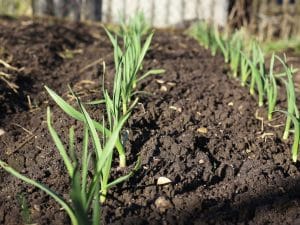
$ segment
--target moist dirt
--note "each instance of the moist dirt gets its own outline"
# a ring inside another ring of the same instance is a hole
[[[290,143],[281,141],[284,119],[282,115],[275,115],[274,121],[269,122],[264,119],[264,109],[259,109],[255,98],[249,94],[247,89],[241,87],[238,81],[230,78],[230,73],[221,56],[212,57],[208,51],[200,47],[197,42],[178,31],[157,30],[142,69],[161,68],[166,70],[165,74],[148,78],[138,85],[138,89],[148,93],[140,96],[140,100],[126,126],[122,135],[126,146],[128,168],[124,171],[115,169],[112,174],[113,178],[130,171],[139,156],[142,161],[142,166],[129,180],[111,189],[102,208],[102,224],[231,224],[300,224],[300,165],[292,163],[290,159]],[[67,93],[69,83],[85,102],[101,98],[102,87],[101,83],[104,78],[107,89],[111,87],[113,79],[113,53],[111,45],[101,25],[91,25],[50,20],[38,21],[26,19],[18,20],[3,18],[0,21],[0,58],[21,70],[13,71],[0,66],[0,71],[11,74],[11,81],[19,86],[17,94],[0,80],[0,127],[5,133],[0,136],[0,158],[22,173],[47,185],[68,200],[69,180],[61,158],[51,139],[45,122],[47,105],[51,107],[54,126],[66,144],[69,127],[74,124],[78,135],[76,148],[80,151],[82,139],[82,124],[67,117],[55,104],[46,93],[44,85],[49,86],[72,104],[76,105],[74,99]],[[36,188],[25,184],[0,169],[0,224],[10,225],[23,224],[56,225],[71,224],[66,214],[54,200]],[[93,118],[100,120],[103,109],[98,106],[89,106],[88,109]],[[172,183],[165,185],[157,185],[158,180],[162,177],[170,179]],[[22,210],[22,205],[19,199],[24,199],[28,206],[28,210]],[[106,64],[106,72],[101,68],[104,60]],[[284,96],[280,98],[281,104],[285,104]]]

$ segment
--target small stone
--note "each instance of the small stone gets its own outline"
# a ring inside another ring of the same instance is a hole
[[[165,177],[159,177],[157,181],[157,185],[164,185],[172,183],[172,182],[169,178]]]
[[[179,107],[174,106],[170,106],[169,108],[178,112],[182,112],[182,109]]]
[[[160,84],[164,84],[165,82],[165,81],[160,79],[156,79],[155,81]]]
[[[161,196],[162,197],[157,198],[155,201],[155,205],[158,210],[162,213],[163,213],[168,209],[172,208],[173,207],[171,201],[167,199],[166,198]]]
[[[162,85],[160,89],[160,91],[165,92],[167,92],[168,89],[167,88],[165,85]]]
[[[41,210],[39,205],[35,204],[34,203],[33,208],[34,210],[38,212],[42,211]]]
[[[208,131],[208,129],[204,127],[201,127],[197,129],[198,134],[199,133],[206,134]]]
[[[167,82],[167,86],[168,85],[173,87],[176,86],[176,83],[172,82]]]
[[[4,130],[0,128],[0,136],[4,135],[5,133],[5,131]]]
[[[229,102],[228,105],[229,106],[233,106],[235,104],[233,102]]]
[[[204,160],[202,159],[200,159],[199,162],[199,164],[204,164]]]
[[[241,104],[238,108],[240,114],[243,115],[244,113],[244,106],[242,105]]]

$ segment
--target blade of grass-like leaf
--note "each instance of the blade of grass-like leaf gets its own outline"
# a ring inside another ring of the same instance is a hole
[[[95,152],[98,159],[102,157],[102,148],[101,143],[96,130],[95,126],[93,124],[92,120],[86,110],[80,102],[77,98],[79,106],[83,114],[85,119],[85,123],[86,123],[89,129],[89,131],[91,135],[93,144],[96,150],[96,152]]]
[[[23,224],[27,225],[28,224],[32,224],[31,213],[29,208],[28,205],[27,201],[23,193],[19,193],[19,195],[18,193],[16,197],[17,199],[18,205],[21,209],[21,216]]]
[[[226,40],[223,40],[220,35],[218,28],[215,28],[214,32],[216,43],[217,41],[218,45],[222,52],[224,57],[225,63],[228,63],[229,59],[228,57],[229,53],[228,51],[229,51],[228,45]]]
[[[88,129],[86,125],[84,125],[83,137],[82,152],[82,173],[81,180],[82,178],[81,184],[82,182],[81,191],[81,197],[83,202],[85,206],[85,210],[87,210],[88,206],[86,203],[87,199],[86,198],[86,190],[87,182],[88,170],[88,166],[90,161],[91,153],[89,156],[88,147],[89,138],[88,133]]]
[[[105,100],[103,99],[99,99],[101,100],[96,100],[88,102],[85,102],[85,104],[90,105],[96,105],[105,103]]]
[[[251,68],[249,67],[248,60],[249,62],[248,56],[246,56],[244,52],[240,51],[241,57],[241,86],[245,86],[247,82],[249,76],[251,72]]]
[[[138,95],[144,95],[149,96],[153,96],[153,93],[152,93],[145,91],[136,91],[132,93],[131,97]]]
[[[148,50],[150,46],[154,33],[151,33],[147,38],[143,46],[138,60],[137,66],[136,70],[137,68],[137,70],[140,69],[140,67]],[[136,73],[138,71],[134,72]]]
[[[259,99],[258,104],[260,107],[263,106],[264,98],[264,87],[263,83],[262,78],[263,75],[261,75],[259,70],[256,67],[256,66],[255,62],[253,62],[248,58],[244,58],[247,60],[249,67],[250,65],[251,71],[251,77],[250,90],[250,94],[253,95],[254,95],[255,91],[255,85],[256,83],[258,93],[258,97]]]
[[[290,116],[289,116],[290,115],[294,115],[296,113],[298,114],[296,103],[295,91],[293,79],[293,76],[290,68],[287,67],[286,63],[286,59],[282,60],[280,57],[276,56],[276,58],[280,61],[283,66],[285,70],[288,81],[284,81],[286,88],[287,97],[288,103],[288,113],[290,114],[288,115],[287,114],[286,124],[284,132],[283,137],[284,140],[288,139],[291,124],[292,120]]]
[[[158,75],[166,72],[165,71],[164,69],[152,69],[154,70],[150,70],[148,71],[137,79],[137,82],[139,82],[147,77],[151,75]]]
[[[51,114],[50,109],[51,108],[47,107],[47,122],[49,131],[54,142],[56,146],[59,151],[59,152],[62,157],[68,172],[70,177],[72,178],[74,171],[74,169],[71,161],[59,137],[54,128],[52,127],[51,122]]]
[[[82,198],[81,192],[80,173],[78,169],[78,167],[76,167],[74,171],[74,174],[72,180],[71,189],[71,193],[70,195],[72,202],[75,214],[77,217],[78,221],[80,225],[89,225],[88,213],[85,208],[84,201]]]
[[[100,225],[101,223],[101,218],[100,214],[101,214],[99,201],[100,197],[100,184],[98,181],[96,184],[95,192],[93,198],[93,204],[92,221],[92,225]]]
[[[71,220],[72,224],[73,225],[80,225],[78,221],[74,212],[69,204],[62,198],[56,193],[50,189],[46,186],[35,181],[21,174],[15,170],[7,164],[1,160],[0,161],[0,167],[1,167],[6,171],[19,179],[25,182],[38,188],[43,191],[50,196],[59,204],[60,204],[63,209],[65,209]]]
[[[271,58],[269,72],[269,77],[267,77],[265,86],[267,90],[268,104],[268,119],[269,121],[272,120],[272,114],[275,109],[276,104],[277,100],[278,91],[277,90],[277,85],[276,80],[273,73],[275,57],[275,54],[273,53]]]
[[[113,152],[111,152],[108,156],[105,164],[103,169],[102,170],[101,186],[100,190],[101,188],[100,202],[103,203],[105,202],[107,193],[108,190],[107,185],[110,175],[112,160]]]
[[[103,153],[101,158],[98,160],[97,165],[97,170],[93,180],[90,186],[89,191],[87,204],[89,204],[93,198],[97,182],[98,180],[99,182],[99,177],[101,176],[102,170],[107,159],[113,150],[115,146],[116,141],[117,141],[121,130],[124,124],[127,120],[129,116],[129,114],[123,116],[117,125],[112,132],[112,135],[110,136],[103,149]],[[93,126],[93,124],[89,124],[92,126]]]
[[[51,97],[56,103],[60,108],[70,116],[78,120],[83,121],[84,119],[83,115],[75,109],[64,100],[52,90],[46,86],[45,87],[45,88]]]
[[[133,170],[128,174],[118,178],[111,182],[107,185],[107,189],[109,189],[118,184],[123,182],[127,180],[139,169],[141,165],[141,160],[139,156],[136,163],[136,164]]]
[[[56,103],[65,113],[74,118],[78,120],[83,122],[85,120],[83,114],[78,111],[75,109],[59,96],[52,90],[46,86],[45,87],[47,91],[51,97]],[[93,123],[96,129],[107,136],[107,137],[111,135],[110,131],[103,126],[99,123],[93,120]],[[116,147],[118,151],[119,154],[123,154],[121,153],[124,152],[124,149],[120,141],[121,140],[117,140]],[[126,165],[126,159],[124,163],[124,158],[120,159],[120,167],[125,167]]]
[[[74,169],[77,165],[77,158],[75,152],[75,135],[74,126],[70,126],[72,127],[69,130],[69,151],[70,157],[73,162],[72,164],[74,167]]]
[[[122,53],[122,51],[118,44],[117,37],[113,37],[113,35],[104,27],[103,27],[108,36],[110,40],[113,45],[114,51],[114,55],[115,69],[117,69],[117,67],[119,64],[119,58],[121,57]]]
[[[280,110],[276,110],[285,114],[289,117],[290,117],[293,122],[295,131],[294,132],[294,138],[292,148],[292,160],[293,162],[297,162],[298,154],[299,143],[300,137],[300,124],[298,119],[293,115],[285,111]]]
[[[135,106],[138,102],[139,98],[135,98],[133,102],[132,100],[132,103],[129,105],[128,110],[128,114],[131,114],[131,111]]]

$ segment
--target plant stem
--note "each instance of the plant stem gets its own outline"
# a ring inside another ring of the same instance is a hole
[[[126,157],[125,152],[123,146],[122,147],[123,151],[121,153],[118,148],[117,151],[118,149],[119,159],[119,167],[122,168],[126,167]]]
[[[100,203],[104,203],[106,199],[107,191],[107,189],[105,188],[103,189],[101,189],[100,196]]]
[[[283,136],[283,140],[287,140],[289,135],[289,132],[291,124],[291,119],[289,115],[287,117],[286,124]]]

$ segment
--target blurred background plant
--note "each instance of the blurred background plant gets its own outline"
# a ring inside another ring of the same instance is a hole
[[[0,14],[5,15],[17,16],[26,15],[32,15],[32,6],[33,0],[0,0]]]
[[[135,0],[53,0],[0,0],[0,14],[15,16],[28,15],[39,16],[48,15],[60,18],[67,18],[78,21],[89,20],[93,20],[111,23],[119,22],[121,14],[127,22],[131,16],[138,11],[143,11],[146,21],[149,21],[152,26],[163,27],[174,25],[180,28],[185,28],[195,21],[202,20],[213,23],[225,28],[229,31],[233,31],[237,29],[244,28],[253,35],[256,35],[259,41],[269,41],[265,49],[282,49],[299,47],[300,39],[295,37],[299,36],[300,25],[299,21],[300,17],[300,0],[272,0],[267,1],[253,0],[158,0],[149,0],[147,1]],[[285,41],[276,42],[279,37]]]

